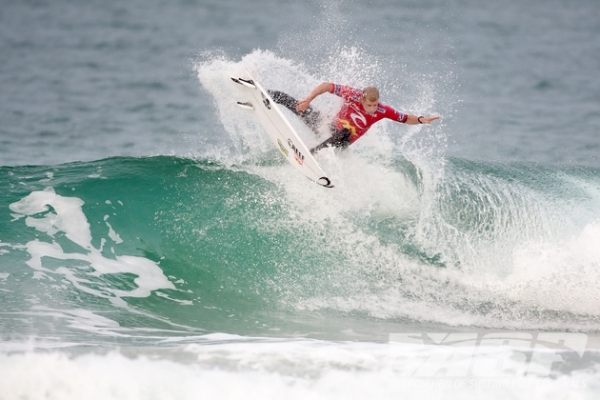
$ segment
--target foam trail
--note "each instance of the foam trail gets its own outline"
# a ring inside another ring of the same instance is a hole
[[[92,239],[89,224],[81,208],[84,202],[77,198],[65,198],[56,194],[53,189],[47,189],[49,190],[33,192],[29,195],[18,202],[10,204],[9,208],[19,216],[27,216],[26,221],[27,226],[32,227],[41,232],[47,233],[49,236],[53,236],[58,232],[63,232],[72,241],[87,250],[92,250],[91,241]],[[41,218],[35,218],[31,216],[42,213],[47,213]],[[50,211],[50,205],[55,212]]]
[[[59,196],[53,189],[49,188],[43,191],[36,191],[9,206],[17,219],[26,216],[26,225],[53,237],[62,232],[69,240],[85,249],[86,253],[66,253],[57,241],[49,243],[36,240],[28,242],[26,248],[31,257],[27,264],[37,272],[37,277],[41,278],[46,275],[60,274],[81,291],[95,296],[108,299],[116,305],[125,306],[124,297],[148,297],[154,291],[160,289],[175,289],[174,285],[167,279],[157,264],[145,258],[125,255],[110,259],[103,256],[101,252],[92,245],[92,236],[89,223],[82,209],[84,203],[80,198]],[[127,273],[137,276],[134,280],[136,287],[131,290],[114,289],[104,283],[97,289],[97,279],[104,275],[122,274]],[[86,273],[87,277],[82,277],[80,271],[64,266],[53,269],[44,266],[43,258],[68,261],[68,265],[88,264],[94,272]],[[114,236],[116,243],[120,242],[120,237]],[[111,227],[109,235],[114,234]]]

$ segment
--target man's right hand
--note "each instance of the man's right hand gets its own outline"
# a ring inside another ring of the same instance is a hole
[[[299,101],[297,106],[296,109],[298,111],[303,112],[307,110],[310,105],[311,99],[307,98],[304,99]]]
[[[298,102],[296,109],[298,111],[303,112],[307,110],[312,100],[318,96],[322,94],[327,92],[331,92],[333,84],[328,82],[323,82],[315,88],[309,95],[309,96],[302,100]]]

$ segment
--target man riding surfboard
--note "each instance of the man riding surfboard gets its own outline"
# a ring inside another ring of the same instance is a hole
[[[325,93],[331,93],[344,99],[344,103],[338,112],[331,126],[332,136],[309,151],[313,153],[328,146],[345,148],[364,135],[373,124],[383,119],[390,119],[400,123],[415,124],[428,124],[441,117],[437,116],[426,117],[406,114],[396,110],[392,107],[379,102],[379,92],[377,88],[372,86],[361,89],[329,82],[324,82],[319,85],[305,98],[299,101],[281,91],[268,91],[273,100],[289,109],[301,118],[315,133],[323,118],[319,112],[310,107],[310,103],[318,96]]]

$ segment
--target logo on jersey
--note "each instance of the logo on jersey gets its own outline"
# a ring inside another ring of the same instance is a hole
[[[361,113],[351,113],[350,116],[355,126],[359,128],[363,129],[366,127],[367,123],[366,117]]]
[[[341,119],[337,120],[339,121],[342,127],[347,129],[350,133],[352,138],[353,137],[357,137],[358,135],[357,130],[356,132],[356,127],[352,125],[349,121]]]

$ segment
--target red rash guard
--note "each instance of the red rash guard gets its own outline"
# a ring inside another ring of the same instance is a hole
[[[407,119],[407,115],[396,110],[390,106],[378,103],[377,109],[374,114],[369,114],[365,111],[361,101],[363,91],[347,86],[332,83],[331,93],[343,98],[345,101],[335,120],[335,126],[338,131],[345,128],[349,130],[351,135],[350,139],[350,143],[352,143],[365,134],[372,125],[378,121],[385,118],[393,120],[398,122],[405,123]]]

